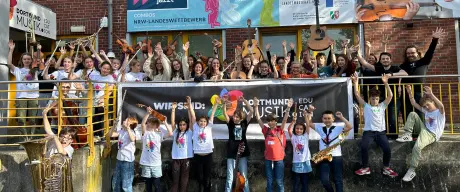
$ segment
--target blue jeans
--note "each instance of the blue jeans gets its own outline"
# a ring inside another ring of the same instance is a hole
[[[331,162],[327,161],[322,161],[319,166],[320,176],[320,180],[323,186],[326,190],[328,192],[334,192],[334,190],[329,180],[329,175],[332,168],[332,172],[335,185],[336,192],[343,192],[342,170],[343,168],[343,161],[342,157],[333,157],[333,159]]]
[[[377,132],[379,131],[364,131],[363,134],[361,142],[361,151],[362,167],[364,168],[368,168],[369,166],[368,162],[369,158],[368,150],[369,146],[373,140],[375,141],[378,146],[382,149],[383,153],[383,164],[385,167],[389,167],[391,156],[391,151],[387,136],[385,131]]]
[[[265,169],[267,180],[267,184],[266,191],[268,192],[272,192],[273,190],[272,183],[273,185],[273,177],[275,177],[276,183],[278,190],[278,192],[284,192],[284,162],[283,160],[277,161],[275,161],[265,160]]]
[[[112,190],[115,192],[122,192],[120,191],[127,192],[132,192],[132,185],[134,177],[134,162],[130,162],[117,160],[113,178],[112,181]]]
[[[308,173],[300,173],[292,172],[292,179],[293,189],[292,187],[293,192],[297,192],[299,191],[304,192],[308,192]],[[302,187],[300,188],[299,184],[300,185],[301,183]]]
[[[235,166],[235,159],[228,158],[227,161],[227,170],[226,187],[225,191],[228,192],[230,192],[232,188],[232,185],[234,177],[233,173]],[[245,181],[244,192],[249,192],[249,187],[247,175],[247,157],[241,157],[239,160],[239,170],[242,175],[245,179]]]

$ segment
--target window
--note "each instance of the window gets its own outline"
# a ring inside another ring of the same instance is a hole
[[[286,40],[287,43],[286,48],[288,52],[290,49],[289,45],[291,42],[295,44],[297,44],[297,34],[294,32],[282,32],[280,33],[262,33],[262,40],[259,46],[261,48],[263,48],[263,52],[264,54],[266,52],[265,47],[267,44],[271,44],[270,53],[271,55],[284,56],[282,44],[283,40]]]
[[[337,53],[341,53],[343,50],[341,46],[341,40],[351,39],[350,40],[350,45],[357,41],[355,33],[356,31],[354,27],[349,27],[345,28],[335,28],[327,29],[326,33],[328,37],[335,41],[334,47],[335,51],[334,51],[337,55]],[[302,50],[306,50],[307,42],[310,36],[310,29],[301,29]],[[327,50],[315,52],[316,53],[320,53],[320,52],[324,53],[327,57],[329,53],[329,49],[327,49]],[[315,53],[313,52],[311,51],[311,53]]]
[[[195,55],[196,52],[200,52],[203,56],[210,57],[214,57],[212,39],[216,39],[221,42],[221,35],[219,34],[208,34],[209,36],[202,34],[191,34],[189,35],[188,36],[188,40],[190,43],[190,47],[188,52],[189,56],[191,54]]]

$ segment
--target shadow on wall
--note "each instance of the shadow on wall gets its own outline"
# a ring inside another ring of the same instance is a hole
[[[0,192],[8,192],[17,191],[15,192],[24,191],[34,191],[32,179],[32,175],[30,173],[30,169],[25,164],[28,160],[25,152],[15,151],[5,151],[0,154],[1,165],[0,176]]]

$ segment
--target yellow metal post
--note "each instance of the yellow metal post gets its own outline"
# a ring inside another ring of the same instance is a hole
[[[108,87],[109,85],[110,84],[106,83],[104,91],[104,129],[103,127],[104,133],[108,133],[109,129],[109,119],[108,115],[109,111],[109,91]]]
[[[92,82],[88,82],[88,93],[87,112],[87,117],[86,115],[87,121],[87,131],[88,135],[87,140],[88,138],[89,153],[90,153],[87,160],[87,167],[91,167],[93,164],[95,157],[94,135],[92,119],[93,113],[93,90],[93,86]]]
[[[453,111],[452,104],[451,89],[451,84],[447,84],[448,86],[448,93],[449,101],[449,105],[450,111],[449,109],[450,117],[450,125],[451,133],[453,133],[453,127],[454,129],[453,122],[453,113],[452,115]]]
[[[62,128],[62,112],[64,111],[63,109],[63,105],[62,98],[63,100],[62,93],[63,95],[62,90],[62,88],[61,83],[58,83],[58,101],[57,99],[58,105],[57,104],[58,112],[58,136]],[[69,115],[68,113],[67,115]]]

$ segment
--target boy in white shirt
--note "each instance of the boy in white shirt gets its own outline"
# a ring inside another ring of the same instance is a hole
[[[419,130],[420,132],[412,151],[411,159],[409,164],[411,166],[403,178],[403,181],[410,182],[416,175],[415,170],[418,166],[421,158],[422,153],[422,149],[431,144],[439,140],[444,131],[445,123],[445,111],[444,106],[440,100],[432,93],[432,89],[426,85],[424,88],[424,92],[425,96],[420,100],[420,105],[416,103],[412,93],[412,89],[410,85],[406,85],[407,93],[410,99],[411,104],[418,110],[424,113],[425,124],[416,113],[412,112],[408,115],[406,123],[404,127],[405,132],[395,141],[402,142],[408,142],[412,141],[412,134],[414,130]]]
[[[391,101],[393,94],[390,87],[388,83],[389,75],[382,75],[382,82],[384,83],[387,94],[385,100],[379,103],[380,99],[380,91],[375,89],[369,90],[370,99],[368,104],[361,97],[359,92],[358,83],[358,77],[354,75],[351,78],[353,82],[354,86],[354,93],[357,100],[360,105],[364,105],[364,119],[365,121],[364,130],[361,142],[361,150],[362,168],[355,171],[355,174],[360,175],[366,175],[371,173],[368,162],[369,157],[368,150],[369,146],[373,140],[379,145],[383,152],[383,163],[384,167],[382,171],[383,174],[393,178],[399,175],[390,168],[391,151],[390,147],[386,133],[385,112],[388,105]]]
[[[59,137],[56,137],[55,133],[51,130],[51,126],[47,116],[48,111],[53,107],[52,105],[48,105],[43,111],[43,118],[44,128],[46,133],[48,137],[52,137],[54,138],[54,142],[49,145],[46,153],[46,157],[48,157],[56,153],[60,153],[67,156],[71,159],[74,151],[73,147],[71,145],[74,140],[76,135],[76,131],[75,129],[70,127],[63,127],[59,133]]]
[[[128,117],[122,124],[122,128],[115,133],[118,122],[115,122],[113,126],[110,130],[108,134],[112,137],[118,137],[118,146],[117,161],[112,182],[112,190],[116,192],[122,191],[127,192],[132,192],[132,184],[134,177],[134,165],[135,155],[134,155],[136,147],[135,146],[135,139],[136,141],[134,130],[137,126],[138,122],[135,117]]]
[[[173,134],[171,127],[169,127],[165,119],[163,123],[167,129],[165,130],[160,128],[160,120],[156,118],[148,118],[153,110],[150,106],[149,108],[148,106],[146,115],[145,115],[141,124],[142,130],[142,152],[140,162],[142,169],[141,177],[146,178],[146,192],[152,192],[152,184],[154,187],[156,192],[161,192],[161,185],[160,181],[162,174],[161,145],[161,143],[164,139],[166,132],[168,137],[172,136]]]
[[[348,120],[344,118],[341,112],[337,111],[335,115],[339,120],[345,123],[345,126],[334,126],[333,124],[335,120],[334,115],[332,111],[327,110],[322,113],[322,121],[325,126],[319,125],[320,124],[315,125],[312,121],[306,121],[307,127],[309,127],[316,131],[320,135],[321,139],[319,141],[319,151],[326,149],[328,147],[340,142],[342,134],[349,132],[352,128],[352,126]],[[331,169],[333,175],[335,186],[335,191],[338,192],[343,192],[343,179],[342,181],[343,160],[341,150],[341,146],[339,145],[334,149],[330,152],[333,157],[332,162],[326,161],[319,162],[320,180],[323,186],[327,192],[334,192],[334,190],[330,182],[329,176]],[[314,109],[314,106],[309,106],[307,113],[308,119],[311,119],[312,113]]]

